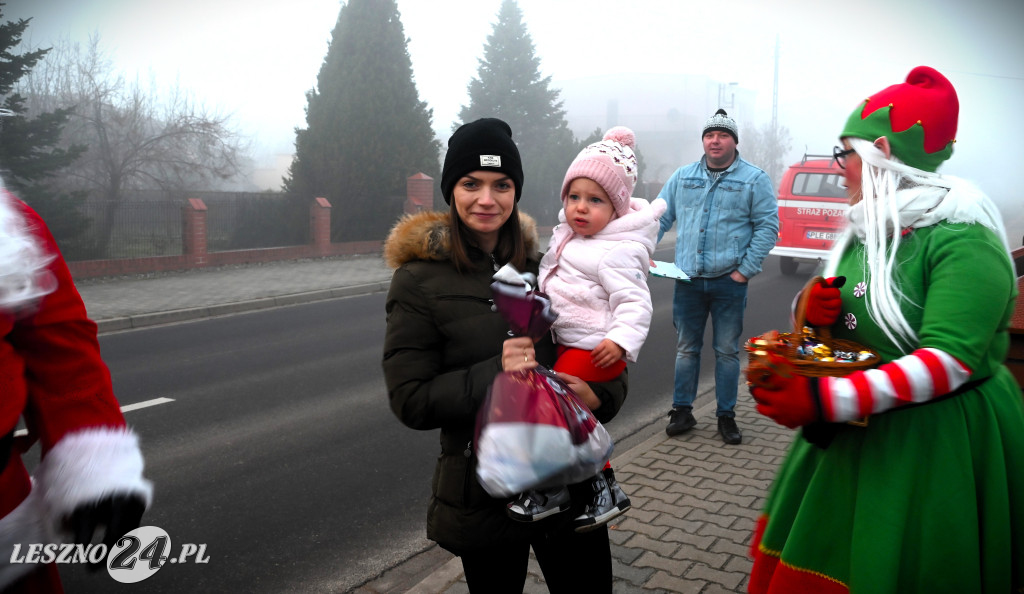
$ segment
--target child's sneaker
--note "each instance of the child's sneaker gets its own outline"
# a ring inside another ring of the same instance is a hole
[[[507,513],[512,519],[523,522],[529,522],[538,521],[555,514],[568,510],[571,504],[569,491],[566,487],[560,486],[549,489],[531,490],[523,493],[507,505]]]
[[[619,486],[612,471],[608,469],[595,476],[591,481],[592,495],[591,499],[584,508],[584,512],[573,520],[573,525],[576,532],[586,532],[598,528],[626,511],[632,506],[629,499]]]

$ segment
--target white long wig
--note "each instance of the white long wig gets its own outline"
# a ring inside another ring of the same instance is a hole
[[[55,256],[45,253],[28,231],[24,218],[18,213],[12,197],[8,192],[0,178],[0,310],[11,312],[19,310],[56,289],[56,280],[46,267]]]
[[[863,242],[865,251],[863,274],[868,284],[866,295],[868,313],[890,340],[906,354],[915,349],[918,343],[916,333],[903,315],[900,304],[906,302],[914,305],[901,290],[896,272],[896,255],[904,229],[930,226],[941,222],[982,224],[997,234],[1009,254],[1008,240],[999,210],[977,186],[963,179],[924,171],[907,165],[894,157],[886,158],[883,152],[870,141],[853,137],[846,139],[862,160],[862,200],[848,209],[846,229],[833,246],[824,273],[826,277],[834,276],[841,254],[855,237]]]

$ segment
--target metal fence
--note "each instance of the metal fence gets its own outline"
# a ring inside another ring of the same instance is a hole
[[[127,197],[124,201],[86,201],[76,208],[86,221],[73,237],[56,239],[68,261],[103,259],[121,259],[182,254],[182,210],[187,203],[185,197],[175,197],[161,192],[147,192]],[[308,205],[289,200],[282,194],[230,193],[189,193],[188,198],[201,198],[207,206],[207,248],[210,252],[298,245],[309,242]]]
[[[70,261],[101,259],[119,259],[182,254],[181,202],[164,201],[154,202],[135,202],[89,201],[80,205],[77,210],[85,219],[85,225],[75,236],[68,239],[56,237],[66,258]]]
[[[309,219],[309,203],[296,203],[279,194],[225,194],[218,196],[209,196],[204,199],[208,209],[207,218],[207,249],[211,252],[302,245],[310,242]]]

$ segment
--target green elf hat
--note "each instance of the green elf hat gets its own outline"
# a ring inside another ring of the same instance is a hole
[[[854,111],[847,121],[840,137],[854,137],[873,141],[882,136],[888,137],[893,154],[906,164],[925,171],[935,172],[939,165],[951,156],[957,127],[959,105],[956,92],[949,80],[932,68],[920,65],[909,73],[904,83],[893,85],[871,96]]]

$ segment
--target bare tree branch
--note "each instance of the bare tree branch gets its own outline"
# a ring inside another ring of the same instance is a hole
[[[139,79],[127,80],[123,74],[114,71],[111,62],[100,46],[100,37],[94,34],[85,47],[66,39],[59,41],[41,63],[26,77],[21,90],[28,100],[28,109],[33,112],[73,107],[74,113],[65,130],[64,143],[86,145],[88,150],[67,173],[67,184],[112,201],[121,201],[127,190],[143,189],[187,190],[234,178],[240,174],[248,151],[248,144],[233,128],[231,116],[210,111],[176,82],[162,98],[153,81],[146,85]]]
[[[110,60],[101,48],[99,34],[93,34],[84,48],[66,38],[57,42],[47,55],[20,83],[19,90],[25,96],[28,113],[40,113],[65,108],[73,109],[72,114],[63,130],[61,146],[85,146],[85,151],[54,183],[65,191],[84,191],[94,198],[108,202],[107,214],[98,223],[98,233],[104,245],[98,246],[101,253],[106,249],[116,208],[134,189],[158,189],[183,192],[195,189],[204,189],[239,176],[248,157],[248,145],[234,129],[230,115],[210,111],[176,83],[162,97],[152,77],[147,86],[137,77],[132,81],[114,70]]]

